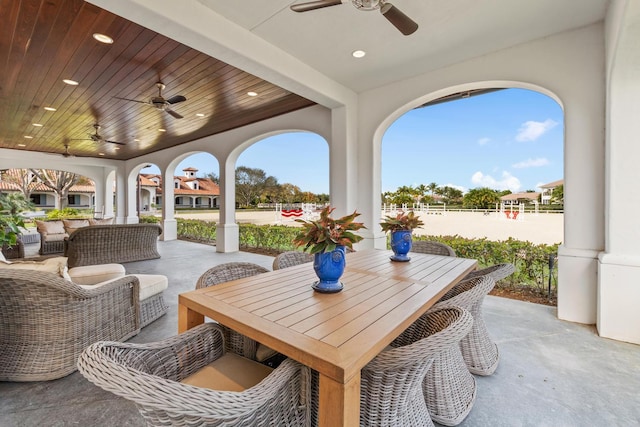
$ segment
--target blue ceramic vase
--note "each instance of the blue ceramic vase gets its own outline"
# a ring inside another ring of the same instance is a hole
[[[406,262],[410,260],[410,257],[407,256],[412,246],[412,230],[400,230],[391,232],[391,248],[395,254],[391,258],[392,261]]]
[[[315,272],[320,281],[314,283],[312,287],[315,291],[323,293],[334,293],[342,290],[343,285],[339,280],[343,273],[345,268],[345,246],[339,246],[331,252],[317,253],[314,256],[314,262],[313,264]]]

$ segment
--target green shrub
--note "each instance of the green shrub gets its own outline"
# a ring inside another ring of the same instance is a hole
[[[160,223],[161,219],[160,217],[157,217],[153,215],[141,215],[139,218],[139,223]]]
[[[73,208],[68,208],[68,207],[61,210],[57,209],[50,210],[46,214],[47,219],[52,220],[74,218],[90,218],[92,213],[85,212],[81,212],[80,210]]]
[[[444,243],[452,247],[458,256],[478,260],[479,268],[502,263],[513,263],[516,269],[512,275],[498,283],[498,287],[513,289],[530,288],[541,294],[546,294],[550,274],[548,264],[550,255],[556,257],[558,245],[535,244],[510,238],[505,241],[492,241],[485,238],[472,239],[455,236],[414,236],[414,240],[432,240]],[[298,227],[279,225],[269,225],[239,224],[239,244],[242,249],[258,249],[267,252],[281,252],[297,249],[292,242],[299,231]],[[210,243],[215,243],[216,237],[216,223],[208,221],[177,218],[177,230],[179,238]],[[555,296],[557,284],[556,269],[554,268],[552,280],[552,292]]]

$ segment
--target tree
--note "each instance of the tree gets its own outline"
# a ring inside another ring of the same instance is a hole
[[[77,183],[81,176],[70,172],[54,170],[40,169],[29,169],[42,183],[44,185],[52,190],[56,193],[57,199],[56,208],[63,209],[68,205],[68,193],[70,188]]]
[[[431,192],[431,196],[433,200],[434,193],[438,187],[438,185],[434,182],[431,183],[427,185],[427,189]]]
[[[552,190],[551,199],[551,203],[564,204],[563,186],[564,185],[559,185]]]
[[[454,203],[458,203],[462,200],[463,195],[462,191],[456,188],[448,186],[438,189],[440,190],[440,194],[443,198],[443,202],[449,204]]]
[[[219,184],[219,176],[215,173],[213,172],[209,172],[204,175],[204,178],[209,179],[214,182],[214,183]]]
[[[8,182],[15,184],[19,189],[23,195],[26,200],[29,200],[30,198],[33,186],[34,176],[28,169],[11,169],[3,172],[3,179]]]
[[[264,170],[256,168],[250,168],[245,166],[241,166],[236,169],[236,194],[240,205],[247,207],[255,204],[256,200],[267,192],[267,190],[272,190],[278,185],[276,177],[268,176]]]
[[[464,195],[463,200],[463,206],[473,208],[487,209],[492,207],[499,202],[499,197],[497,191],[486,187],[472,189]]]

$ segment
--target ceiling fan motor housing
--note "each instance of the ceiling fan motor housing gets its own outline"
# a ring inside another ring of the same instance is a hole
[[[357,8],[358,10],[369,11],[380,9],[380,8],[384,3],[384,1],[380,0],[351,0],[353,6]]]

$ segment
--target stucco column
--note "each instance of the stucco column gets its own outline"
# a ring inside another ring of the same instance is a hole
[[[138,174],[135,172],[131,172],[126,175],[125,183],[126,195],[126,223],[130,224],[139,222],[137,207],[138,207]]]
[[[116,172],[116,218],[115,223],[120,224],[127,223],[127,196],[126,173],[125,169],[123,167],[119,167]]]
[[[228,157],[220,162],[220,180],[219,184],[220,190],[220,206],[219,221],[216,227],[216,252],[235,252],[239,251],[239,227],[235,220],[235,160]]]
[[[168,241],[177,239],[177,222],[175,218],[174,193],[174,167],[169,167],[163,171],[162,180],[162,210],[163,232],[160,237],[161,240]]]
[[[600,254],[598,269],[598,305],[597,328],[601,336],[640,344],[640,312],[638,305],[640,294],[640,230],[637,217],[640,210],[640,199],[638,195],[638,161],[640,154],[637,136],[640,131],[638,119],[640,115],[640,77],[638,73],[640,58],[637,48],[637,41],[640,36],[640,4],[630,1],[626,5],[626,14],[620,16],[618,38],[610,34],[610,39],[618,42],[609,46],[611,60],[608,78],[609,86],[606,152],[606,189],[607,199],[605,205],[606,228],[605,251]],[[616,7],[622,7],[624,2],[617,2]]]
[[[333,215],[340,216],[348,214],[359,208],[357,204],[357,172],[358,168],[357,155],[357,109],[354,102],[354,106],[345,106],[331,109],[331,121],[332,127],[329,156],[330,170],[330,190],[331,206],[337,208]]]

